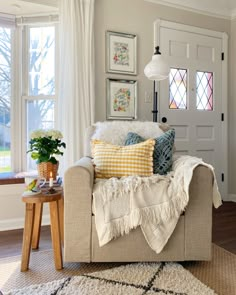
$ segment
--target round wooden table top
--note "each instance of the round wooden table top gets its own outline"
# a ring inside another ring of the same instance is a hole
[[[54,193],[48,193],[44,191],[37,194],[29,195],[23,195],[22,197],[22,201],[26,203],[40,203],[53,202],[61,199],[62,197],[62,191],[57,191]]]

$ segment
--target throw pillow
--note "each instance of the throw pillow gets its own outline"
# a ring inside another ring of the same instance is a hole
[[[92,140],[92,148],[94,153],[94,157],[93,161],[95,165],[95,172],[97,178],[106,178],[128,176],[134,175],[145,176],[151,176],[153,173],[153,153],[155,141],[156,140],[150,139],[141,143],[128,146],[118,146],[98,140]]]
[[[154,174],[159,174],[163,175],[170,171],[172,164],[173,148],[175,136],[175,131],[174,129],[170,129],[158,138],[155,138],[155,143],[153,155],[153,168]],[[145,139],[137,134],[135,133],[129,132],[126,139],[125,144],[126,146],[130,145],[137,144],[144,141]]]

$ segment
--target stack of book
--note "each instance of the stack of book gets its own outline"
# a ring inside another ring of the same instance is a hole
[[[53,181],[53,187],[56,188],[57,187],[61,187],[62,185],[62,177],[58,177],[57,179]],[[49,181],[45,181],[47,182],[42,186],[42,189],[49,188]]]

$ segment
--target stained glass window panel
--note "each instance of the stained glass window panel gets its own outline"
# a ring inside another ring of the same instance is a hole
[[[206,72],[198,71],[196,74],[196,104],[197,110],[203,110],[212,111],[213,109],[213,73],[211,72]]]
[[[170,94],[169,101],[169,108],[172,109],[187,109],[187,71],[186,69],[172,68],[170,69],[169,80],[169,96]]]

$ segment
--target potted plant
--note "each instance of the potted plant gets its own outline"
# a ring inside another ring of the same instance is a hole
[[[56,179],[59,163],[55,156],[58,155],[64,155],[60,148],[66,148],[66,144],[62,140],[63,137],[61,132],[57,130],[51,129],[49,130],[36,130],[31,133],[30,138],[29,145],[30,143],[30,149],[26,152],[31,154],[31,158],[37,161],[38,172],[40,177],[44,177],[48,180],[51,176],[54,179]]]

